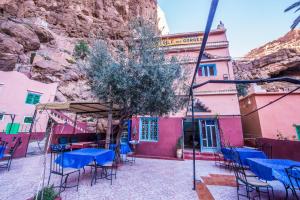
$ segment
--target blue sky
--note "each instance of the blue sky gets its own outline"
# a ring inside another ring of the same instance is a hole
[[[292,12],[288,13],[284,13],[283,10],[297,0],[219,0],[219,4],[214,21],[213,28],[215,28],[221,19],[227,29],[227,36],[230,43],[230,50],[232,57],[241,57],[252,49],[260,46],[266,43],[282,36],[290,30],[290,25],[297,15]],[[198,31],[203,31],[205,27],[211,1],[212,0],[158,0],[159,5],[165,13],[169,27],[170,33],[174,33]]]

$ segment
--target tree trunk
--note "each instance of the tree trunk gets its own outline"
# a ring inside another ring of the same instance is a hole
[[[118,127],[118,130],[116,138],[116,148],[115,150],[117,162],[120,162],[121,161],[120,148],[120,140],[121,136],[124,126],[124,121],[127,117],[128,119],[128,116],[122,116],[120,119]]]
[[[107,129],[106,133],[105,148],[108,149],[109,149],[110,139],[112,132],[112,112],[110,111],[108,115]]]

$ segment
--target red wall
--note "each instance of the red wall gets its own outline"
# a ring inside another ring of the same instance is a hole
[[[256,141],[256,145],[258,146],[264,144],[270,144],[272,147],[272,158],[275,159],[288,159],[293,160],[300,161],[300,150],[299,152],[300,146],[300,141],[280,140],[271,139],[265,138],[257,138]]]
[[[158,122],[159,124],[159,129],[158,142],[146,142],[140,141],[140,142],[137,146],[137,154],[140,155],[152,156],[165,157],[176,157],[176,144],[179,137],[182,136],[183,127],[182,126],[182,118],[173,117],[167,118],[169,117],[161,117]],[[136,129],[137,133],[134,138],[132,135],[132,139],[139,139],[139,122],[140,118],[133,118],[132,121],[132,130]]]
[[[242,129],[241,118],[239,117],[220,117],[218,118],[219,122],[220,135],[222,143],[225,146],[229,146],[227,145],[234,146],[242,146],[244,145],[243,140],[243,133]]]
[[[2,140],[8,142],[8,146],[7,151],[13,144],[12,140],[13,140],[14,137],[21,137],[21,144],[18,148],[16,152],[14,157],[24,157],[26,154],[27,147],[29,139],[29,134],[27,133],[9,134],[4,133],[0,133],[0,136]],[[40,132],[38,133],[32,133],[31,136],[31,140],[42,140],[44,136],[44,133]]]

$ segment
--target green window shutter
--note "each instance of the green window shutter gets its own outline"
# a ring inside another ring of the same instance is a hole
[[[31,124],[33,122],[33,118],[31,117],[25,117],[24,119],[24,123],[29,124]]]
[[[36,94],[31,92],[28,92],[25,103],[28,104],[32,104],[34,105],[39,103],[40,101],[41,94],[40,96],[40,94]]]
[[[297,125],[295,126],[298,138],[299,141],[300,139],[300,125]]]
[[[19,123],[15,123],[11,124],[13,123],[8,123],[6,127],[6,134],[17,134],[19,132],[20,124]]]
[[[32,104],[34,96],[34,94],[30,93],[28,93],[26,99],[26,104]]]
[[[33,104],[38,104],[40,101],[40,95],[36,94],[35,93],[33,100]]]

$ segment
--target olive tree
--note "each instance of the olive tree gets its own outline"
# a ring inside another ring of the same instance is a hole
[[[164,49],[159,46],[160,41],[158,32],[155,25],[147,21],[138,19],[129,24],[132,32],[128,41],[129,47],[119,46],[117,51],[111,52],[106,42],[98,40],[94,44],[91,49],[91,53],[88,57],[88,63],[86,69],[86,73],[90,83],[92,91],[100,100],[109,101],[120,106],[121,112],[119,127],[116,139],[117,147],[118,151],[123,122],[133,116],[141,116],[145,115],[158,116],[166,115],[172,112],[176,112],[184,106],[185,102],[185,98],[181,98],[187,93],[187,84],[186,86],[187,75],[186,71],[175,57],[168,58]]]

